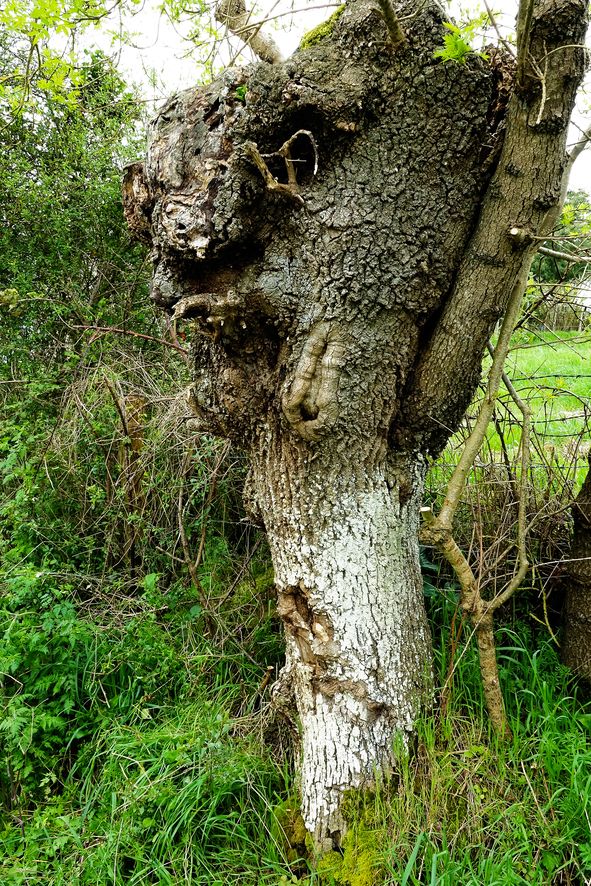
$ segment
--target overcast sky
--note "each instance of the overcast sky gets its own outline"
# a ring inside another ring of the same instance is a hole
[[[96,31],[88,33],[86,41],[98,43],[106,52],[117,54],[120,68],[128,79],[141,83],[146,98],[154,98],[158,104],[175,91],[194,85],[201,75],[192,59],[184,57],[188,45],[182,38],[190,32],[190,23],[174,27],[155,9],[159,0],[145,0],[140,12],[126,22],[130,30],[136,31],[135,46],[122,46],[118,43],[111,44],[108,38]],[[266,24],[286,58],[296,49],[303,34],[325,19],[334,11],[330,8],[309,8],[305,12],[278,19],[274,26]],[[583,189],[591,194],[591,149],[587,149],[577,160],[571,176],[570,189]],[[493,7],[499,27],[507,34],[514,31],[517,0],[495,0]],[[268,0],[261,8],[266,11],[256,20],[291,9],[322,6],[323,0]],[[584,129],[589,125],[589,115],[585,116],[582,111],[587,105],[586,97],[581,95],[573,121]],[[451,14],[458,18],[462,15],[460,7],[466,8],[466,4],[455,1],[450,6]],[[149,85],[149,71],[154,71],[158,78],[157,86]],[[571,126],[570,141],[577,141],[579,131]],[[253,57],[247,47],[242,54],[243,63]],[[475,8],[475,0],[469,6]],[[281,23],[282,29],[276,28]]]

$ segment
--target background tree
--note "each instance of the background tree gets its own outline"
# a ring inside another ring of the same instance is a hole
[[[500,316],[507,315],[503,336],[510,335],[539,238],[551,231],[561,202],[567,125],[584,67],[585,4],[561,1],[541,6],[522,4],[517,21],[517,66],[496,50],[487,64],[472,55],[462,64],[443,64],[433,57],[446,34],[439,6],[397,7],[404,41],[390,7],[385,19],[360,2],[348,5],[320,41],[281,64],[230,70],[210,85],[173,96],[151,125],[146,164],[131,167],[124,184],[124,202],[132,231],[156,250],[152,297],[179,320],[191,321],[198,335],[193,346],[195,382],[189,392],[197,428],[235,440],[247,449],[251,465],[246,498],[251,514],[265,526],[272,550],[280,613],[286,627],[287,665],[274,693],[278,703],[295,691],[302,732],[302,811],[321,851],[339,842],[346,827],[340,807],[344,790],[373,783],[376,771],[393,765],[393,742],[409,743],[425,688],[431,646],[424,617],[417,541],[418,519],[426,460],[436,455],[460,419],[476,387],[484,349]]]
[[[584,191],[569,191],[566,195],[563,211],[551,238],[542,246],[534,258],[526,303],[528,309],[518,325],[528,324],[531,328],[542,324],[551,329],[570,329],[582,331],[585,327],[589,306],[587,277],[589,270],[588,256],[590,244],[589,197]]]
[[[567,568],[568,581],[565,611],[565,630],[562,641],[562,661],[576,674],[590,681],[591,675],[591,464],[590,469],[573,506],[574,532],[569,561]]]

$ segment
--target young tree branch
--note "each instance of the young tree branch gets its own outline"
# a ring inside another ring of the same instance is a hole
[[[378,2],[382,15],[387,26],[390,37],[394,46],[398,45],[405,42],[406,38],[397,16],[394,10],[391,0],[378,0]]]
[[[525,66],[529,50],[530,35],[534,4],[534,0],[520,0],[517,19],[517,85],[524,86]]]
[[[419,536],[422,542],[436,546],[454,569],[460,583],[462,609],[469,614],[477,636],[482,681],[491,724],[498,735],[505,738],[510,736],[499,680],[495,649],[492,617],[495,610],[512,596],[523,580],[529,567],[525,549],[526,526],[527,482],[529,463],[529,442],[530,410],[521,400],[504,371],[504,364],[510,348],[510,340],[518,318],[529,270],[529,266],[523,268],[512,293],[495,350],[489,345],[493,362],[490,370],[486,393],[477,420],[447,487],[447,493],[439,515],[435,516],[429,507],[420,509],[425,520]],[[504,381],[511,395],[523,414],[523,424],[521,441],[522,453],[518,526],[518,570],[508,587],[490,602],[483,600],[480,594],[479,584],[467,559],[453,538],[453,519],[470,470],[483,441],[492,416],[501,381]]]

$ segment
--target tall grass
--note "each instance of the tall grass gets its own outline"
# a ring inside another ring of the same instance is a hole
[[[247,657],[222,659],[211,641],[192,632],[186,620],[172,627],[152,621],[150,632],[136,635],[138,646],[173,647],[182,664],[163,687],[142,672],[142,651],[129,639],[119,658],[127,663],[109,672],[101,651],[92,669],[87,655],[73,656],[80,694],[76,722],[61,733],[68,746],[46,745],[44,755],[29,761],[39,776],[12,806],[7,796],[0,832],[0,884],[49,884],[53,886],[130,884],[279,886],[286,882],[350,886],[474,884],[584,884],[591,879],[591,751],[591,708],[558,660],[554,644],[526,623],[505,624],[498,632],[500,673],[513,733],[512,744],[501,745],[488,733],[475,646],[465,625],[458,640],[454,592],[430,572],[435,591],[427,600],[435,643],[435,693],[418,726],[417,749],[385,777],[376,791],[351,794],[346,801],[350,827],[342,855],[329,854],[318,864],[293,829],[286,835],[284,810],[295,789],[289,739],[261,691],[261,679]],[[441,710],[442,686],[449,690],[445,714]],[[92,696],[90,673],[103,687]],[[36,716],[42,709],[30,700],[30,713]]]

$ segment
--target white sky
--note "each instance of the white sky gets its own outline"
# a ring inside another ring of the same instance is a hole
[[[159,0],[144,0],[141,10],[126,22],[129,29],[136,32],[136,47],[111,44],[107,36],[96,31],[87,32],[85,44],[93,42],[111,54],[117,54],[120,70],[130,80],[142,84],[145,98],[154,98],[159,105],[168,95],[195,84],[200,75],[193,60],[185,57],[187,44],[181,37],[190,31],[190,23],[174,27],[155,9]],[[264,27],[270,31],[286,57],[296,49],[303,34],[325,19],[333,12],[332,8],[312,8],[296,15],[278,19],[281,30],[268,24]],[[570,189],[583,189],[591,194],[591,149],[586,149],[578,159],[571,174]],[[513,32],[518,0],[494,0],[493,7],[498,24],[505,36]],[[306,6],[317,7],[327,0],[268,0],[264,3],[259,0],[264,13],[255,19],[268,17],[271,8],[273,15],[291,9],[300,9]],[[589,125],[589,115],[585,118],[582,112],[587,103],[585,96],[581,95],[573,121],[584,129]],[[461,18],[463,9],[468,8],[459,0],[452,0],[450,12],[457,19]],[[157,74],[157,85],[149,85],[149,70]],[[570,142],[576,142],[579,131],[573,126],[570,133]],[[246,47],[240,60],[246,62],[253,56]],[[476,0],[467,0],[471,9],[475,9]],[[497,41],[493,33],[489,39]]]

